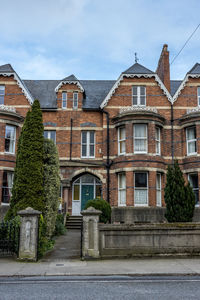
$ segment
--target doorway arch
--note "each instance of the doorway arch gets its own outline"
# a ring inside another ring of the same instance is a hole
[[[72,185],[72,215],[80,215],[81,210],[83,210],[88,200],[91,200],[95,198],[101,198],[102,192],[102,184],[100,180],[95,176],[88,173],[87,173],[75,179]]]

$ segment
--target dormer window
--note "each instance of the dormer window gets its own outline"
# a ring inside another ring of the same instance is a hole
[[[0,85],[0,105],[3,105],[4,104],[5,90],[5,86],[4,85]]]
[[[198,106],[200,106],[200,87],[198,87],[197,90],[197,94]]]
[[[78,92],[74,92],[73,95],[73,109],[78,109]]]
[[[67,92],[62,92],[62,108],[65,109],[67,108]]]
[[[146,87],[144,86],[133,86],[132,91],[133,105],[146,106]]]

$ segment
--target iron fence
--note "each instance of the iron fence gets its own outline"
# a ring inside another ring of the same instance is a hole
[[[6,256],[16,254],[18,255],[19,245],[19,237],[20,225],[14,221],[10,221],[8,222],[1,222],[0,225],[0,256]]]

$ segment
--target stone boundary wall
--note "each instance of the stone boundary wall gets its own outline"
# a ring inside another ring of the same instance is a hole
[[[162,224],[148,224],[136,225],[106,224],[108,225],[99,224],[99,250],[101,258],[122,257],[141,256],[156,256],[179,255],[200,255],[200,223],[164,223]]]
[[[123,224],[144,223],[162,223],[166,222],[165,216],[165,212],[166,208],[164,207],[113,207],[112,210],[111,219],[111,223],[115,223],[115,222]],[[193,222],[200,222],[200,208],[196,207],[194,213]]]

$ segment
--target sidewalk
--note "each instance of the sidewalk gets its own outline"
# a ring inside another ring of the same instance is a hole
[[[51,262],[47,261],[42,261],[35,263],[24,263],[16,261],[11,258],[0,258],[0,276],[39,276],[62,275],[180,275],[200,275],[200,258],[160,258],[130,259],[117,259],[109,260],[87,261],[81,261],[77,259],[65,260],[60,260]]]

